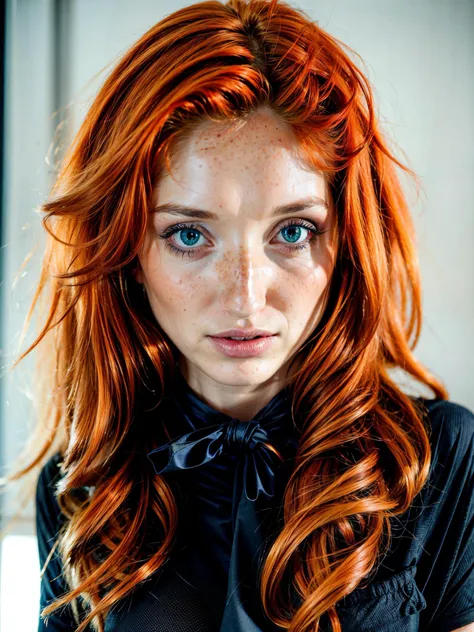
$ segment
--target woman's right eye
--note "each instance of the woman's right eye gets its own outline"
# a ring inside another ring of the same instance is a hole
[[[158,237],[165,240],[165,247],[169,249],[172,252],[184,256],[191,257],[198,248],[193,248],[199,240],[199,236],[203,236],[201,231],[197,227],[192,224],[178,224],[169,228]],[[189,248],[179,248],[174,245],[172,239],[175,234],[178,234],[184,246]]]

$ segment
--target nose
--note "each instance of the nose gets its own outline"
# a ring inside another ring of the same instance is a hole
[[[264,255],[256,248],[245,247],[235,256],[229,255],[224,282],[224,308],[232,317],[240,319],[248,318],[262,310],[266,303],[267,291],[271,276],[271,269],[268,262],[264,260]]]

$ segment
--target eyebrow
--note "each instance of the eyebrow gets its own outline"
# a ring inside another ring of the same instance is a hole
[[[205,220],[219,220],[219,215],[207,210],[199,209],[187,206],[187,205],[169,202],[157,206],[151,211],[154,213],[165,213],[174,215],[178,215]],[[320,206],[329,210],[327,202],[318,196],[311,196],[293,202],[276,206],[272,211],[271,216],[276,216],[292,214],[300,212],[314,206]]]

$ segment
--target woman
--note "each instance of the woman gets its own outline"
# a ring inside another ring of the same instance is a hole
[[[50,286],[45,327],[21,358],[37,347],[50,360],[50,405],[38,432],[30,465],[15,476],[41,465],[36,494],[38,540],[42,574],[39,630],[242,631],[468,630],[474,621],[473,530],[474,414],[448,399],[446,388],[412,355],[421,329],[421,290],[410,212],[394,167],[410,172],[392,156],[376,121],[370,85],[339,42],[283,1],[200,2],[179,10],[157,23],[127,52],[104,83],[82,125],[44,210],[49,241],[36,300]],[[405,394],[389,374],[398,367],[432,390],[434,399]]]

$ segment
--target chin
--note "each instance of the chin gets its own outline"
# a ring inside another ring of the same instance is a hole
[[[250,358],[247,360],[242,360],[228,359],[218,362],[216,368],[211,368],[212,376],[215,381],[223,384],[235,386],[244,385],[258,385],[270,380],[281,367],[280,365],[276,365],[271,362]]]

